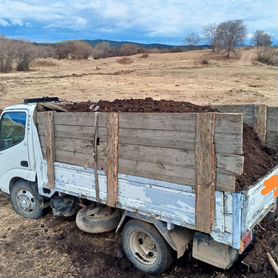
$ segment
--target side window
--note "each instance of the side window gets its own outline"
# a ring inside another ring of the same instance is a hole
[[[2,117],[0,123],[0,151],[10,148],[18,144],[24,140],[25,135],[26,117],[26,113],[22,112],[7,112],[2,115]]]

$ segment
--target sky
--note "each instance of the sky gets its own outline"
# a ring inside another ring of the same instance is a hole
[[[154,0],[145,1],[141,0],[78,0],[74,1],[64,0],[46,0],[42,1],[34,0],[15,1],[11,0],[0,0],[0,34],[10,38],[21,39],[38,42],[52,42],[77,39],[105,39],[123,41],[133,41],[147,43],[183,44],[185,36],[193,32],[202,34],[202,27],[207,24],[221,22],[234,19],[242,19],[248,27],[248,39],[256,29],[265,30],[277,39],[278,12],[277,0]]]

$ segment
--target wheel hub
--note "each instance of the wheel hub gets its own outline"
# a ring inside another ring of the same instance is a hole
[[[151,265],[155,263],[157,259],[158,253],[155,243],[150,236],[145,233],[137,231],[133,232],[130,238],[130,242],[131,250],[134,256],[142,263],[149,265]]]
[[[17,196],[16,194],[17,201],[19,208],[25,212],[30,213],[35,209],[35,200],[33,195],[30,191],[23,189],[25,190],[21,189],[23,190],[18,191]]]

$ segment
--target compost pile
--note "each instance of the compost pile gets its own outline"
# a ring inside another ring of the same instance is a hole
[[[208,106],[199,106],[188,102],[168,100],[155,100],[151,98],[147,98],[143,99],[117,99],[111,102],[110,101],[102,100],[96,103],[90,101],[86,102],[72,103],[68,103],[64,105],[66,109],[72,112],[88,112],[92,111],[107,112],[131,112],[146,113],[150,112],[165,113],[179,113],[202,112],[213,112],[217,111]]]
[[[91,101],[75,103],[67,103],[63,104],[63,107],[72,112],[93,112],[97,111],[102,112],[136,112],[179,113],[188,113],[193,112],[197,113],[208,112],[217,112],[217,110],[207,106],[199,106],[188,102],[168,100],[155,100],[151,98],[147,98],[143,99],[117,99],[113,101],[109,101],[101,100],[97,102],[91,102]],[[275,152],[263,146],[261,142],[250,126],[244,124],[243,141],[243,148],[245,160],[244,165],[244,173],[237,178],[236,189],[238,191],[246,189],[260,178],[266,174],[276,165]]]

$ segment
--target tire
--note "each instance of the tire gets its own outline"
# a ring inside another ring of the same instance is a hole
[[[173,251],[161,235],[153,225],[137,220],[130,220],[124,227],[122,234],[122,244],[124,252],[129,261],[137,268],[142,271],[146,273],[153,274],[159,274],[167,270],[173,261]]]
[[[100,233],[109,232],[115,230],[121,218],[121,214],[120,210],[107,207],[98,206],[96,207],[88,206],[90,207],[86,207],[79,210],[76,216],[76,224],[79,229],[85,232],[90,233]]]
[[[43,210],[40,206],[41,202],[41,198],[38,193],[35,187],[29,182],[23,180],[19,180],[12,186],[10,194],[10,198],[12,206],[16,213],[26,218],[31,219],[38,219],[42,217],[44,211]]]

